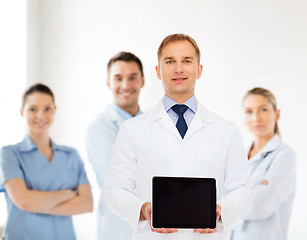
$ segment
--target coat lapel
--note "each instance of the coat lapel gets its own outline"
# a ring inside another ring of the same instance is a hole
[[[190,125],[184,138],[185,141],[190,138],[193,134],[197,132],[208,124],[210,124],[214,122],[214,117],[211,112],[210,112],[204,108],[199,104],[198,105],[197,111]]]
[[[181,139],[181,137],[175,125],[165,110],[162,101],[160,101],[152,110],[151,114],[150,119],[152,122],[156,122],[157,121],[159,125],[167,131],[174,135],[176,137],[180,139]]]
[[[210,124],[214,122],[214,117],[212,113],[204,108],[199,104],[198,105],[197,111],[188,129],[184,138],[185,139],[182,139],[175,125],[165,110],[162,101],[160,101],[152,110],[150,118],[150,120],[154,122],[157,121],[159,122],[160,126],[178,138],[183,141],[185,141],[191,137],[195,132],[197,132],[207,124]]]

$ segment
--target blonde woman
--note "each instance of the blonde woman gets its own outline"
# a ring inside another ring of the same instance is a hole
[[[263,88],[255,88],[247,92],[243,100],[243,108],[245,115],[244,123],[252,134],[254,138],[252,143],[248,149],[248,161],[255,188],[255,199],[251,207],[245,215],[242,220],[237,221],[232,227],[229,236],[231,240],[286,240],[288,227],[291,214],[293,201],[295,193],[295,183],[296,157],[291,147],[283,143],[280,137],[278,126],[278,121],[280,117],[280,111],[277,107],[275,96],[270,91]]]
[[[76,239],[71,216],[73,215],[92,211],[93,206],[91,189],[81,160],[76,150],[69,147],[58,145],[51,140],[49,134],[49,130],[53,122],[56,110],[53,93],[47,86],[40,84],[35,84],[28,89],[24,94],[22,103],[21,114],[25,121],[27,133],[22,142],[12,145],[6,146],[1,149],[0,160],[0,185],[4,185],[6,193],[8,216],[4,233],[5,240],[72,240]]]

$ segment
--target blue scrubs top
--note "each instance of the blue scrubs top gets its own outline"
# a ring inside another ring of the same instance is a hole
[[[24,181],[28,189],[43,191],[54,191],[68,189],[76,190],[79,185],[88,183],[82,160],[80,159],[79,155],[75,149],[64,146],[60,146],[52,142],[52,146],[54,153],[51,163],[41,154],[36,146],[29,136],[26,136],[22,142],[14,145],[5,146],[1,149],[0,160],[0,185],[13,178],[20,178]],[[76,239],[73,227],[72,217],[68,216],[60,216],[34,213],[21,210],[11,200],[7,193],[5,193],[7,203],[8,217],[4,233],[5,240],[43,240],[72,240]]]

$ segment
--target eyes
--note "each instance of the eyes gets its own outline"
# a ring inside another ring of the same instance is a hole
[[[182,61],[182,63],[187,64],[193,63],[192,62],[192,60],[186,59]],[[168,64],[172,64],[176,62],[173,60],[168,60],[164,63]]]
[[[37,107],[32,107],[28,108],[28,111],[32,113],[35,113],[39,111],[39,108]],[[43,109],[44,112],[49,112],[53,110],[54,108],[50,106],[48,106],[44,108]]]
[[[118,82],[120,82],[124,79],[119,77],[114,79],[114,80]],[[133,81],[137,79],[136,77],[129,77],[128,79],[129,81]]]
[[[133,75],[128,77],[128,81],[135,81],[141,78],[136,75]],[[114,81],[117,82],[122,82],[124,78],[120,76],[116,76],[115,78],[114,76]]]
[[[264,107],[262,108],[261,108],[258,110],[256,110],[260,113],[264,113],[268,111],[268,108]],[[247,109],[246,111],[245,109],[245,114],[248,115],[254,114],[253,113],[253,111],[249,109]]]

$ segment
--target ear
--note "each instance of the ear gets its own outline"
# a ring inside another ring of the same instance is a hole
[[[20,109],[20,114],[23,118],[24,116],[23,111],[24,110]]]
[[[110,79],[108,77],[107,81],[107,85],[109,89],[110,87]]]
[[[200,64],[198,67],[197,78],[198,79],[201,77],[203,69],[203,65]]]
[[[161,80],[161,77],[160,68],[158,64],[155,68],[157,77]]]
[[[275,112],[275,121],[277,122],[279,120],[280,116],[280,111],[278,108]]]
[[[143,88],[145,83],[145,79],[146,78],[142,77],[142,83],[141,88]]]

